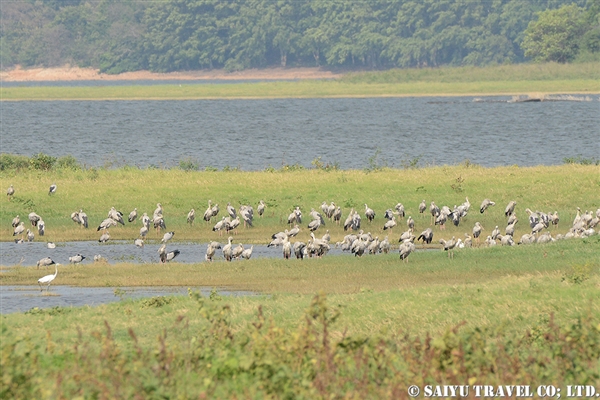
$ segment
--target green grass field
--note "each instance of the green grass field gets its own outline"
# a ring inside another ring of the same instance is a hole
[[[323,201],[333,202],[342,207],[344,220],[352,207],[362,213],[366,202],[378,215],[371,225],[363,217],[363,229],[383,238],[384,211],[400,202],[405,205],[407,215],[415,218],[417,234],[430,226],[430,216],[418,214],[418,205],[422,200],[452,207],[469,199],[473,209],[460,227],[448,226],[444,233],[437,230],[435,239],[465,236],[479,220],[488,235],[497,224],[502,230],[505,226],[504,207],[512,200],[517,201],[517,214],[520,220],[514,237],[529,231],[524,208],[549,212],[558,211],[562,223],[557,231],[564,234],[578,207],[584,210],[595,210],[600,207],[600,199],[595,195],[600,185],[599,167],[595,165],[568,165],[553,167],[513,167],[484,168],[468,164],[457,166],[445,166],[415,169],[368,171],[312,170],[261,172],[230,171],[208,172],[173,170],[143,170],[127,167],[114,170],[95,169],[79,170],[59,169],[47,172],[31,171],[16,173],[9,171],[0,174],[0,187],[14,185],[16,192],[11,202],[4,198],[0,214],[0,241],[13,240],[11,222],[17,214],[24,221],[32,210],[43,217],[46,224],[46,235],[40,240],[57,242],[77,240],[97,240],[100,235],[95,229],[113,206],[127,215],[135,208],[151,216],[158,202],[162,204],[168,230],[177,231],[176,240],[194,240],[203,242],[226,239],[212,231],[215,219],[209,225],[201,218],[210,200],[220,206],[219,218],[226,214],[225,207],[229,201],[236,208],[245,203],[255,208],[261,198],[268,204],[264,217],[255,219],[254,228],[239,228],[234,242],[267,244],[272,234],[285,229],[288,215],[298,205],[306,217],[311,208],[319,210]],[[141,222],[111,228],[111,237],[116,240],[133,240],[138,236]],[[342,227],[330,222],[316,232],[320,236],[329,228],[334,243],[341,240],[346,233]],[[90,229],[82,229],[70,220],[71,213],[81,209],[88,213]],[[477,209],[485,197],[498,203],[481,216]],[[196,209],[197,217],[193,227],[185,222],[191,208]],[[390,238],[398,236],[406,229],[405,222],[401,221]],[[58,184],[57,194],[50,196],[46,193],[51,183]],[[304,225],[298,239],[307,240],[309,232]],[[150,232],[149,239],[160,239],[163,235]]]
[[[138,86],[69,87],[65,86],[41,87],[0,87],[0,97],[3,101],[20,100],[51,100],[162,99],[277,98],[412,96],[515,95],[567,93],[592,94],[600,93],[600,81],[598,63],[588,63],[563,65],[550,63],[500,66],[480,68],[470,67],[452,68],[395,70],[380,72],[352,73],[338,80],[311,80],[229,84],[199,84]]]

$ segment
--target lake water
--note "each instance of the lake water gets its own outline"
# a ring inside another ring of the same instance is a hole
[[[158,250],[162,244],[158,243],[147,244],[142,248],[135,246],[133,242],[117,241],[102,243],[95,241],[80,241],[57,243],[55,249],[48,249],[46,242],[35,242],[28,243],[0,242],[1,258],[2,265],[8,266],[19,265],[36,267],[37,261],[45,257],[51,257],[56,263],[69,264],[69,257],[81,254],[86,257],[82,264],[93,263],[94,255],[99,254],[110,264],[125,262],[143,264],[159,262]],[[196,263],[205,261],[207,243],[192,243],[179,242],[167,244],[167,251],[180,250],[180,254],[173,261],[184,263]],[[282,247],[268,247],[264,245],[254,245],[252,258],[283,258]],[[330,255],[337,255],[342,254],[342,250],[336,248],[332,242]],[[214,262],[224,261],[221,250],[216,250]],[[231,244],[235,247],[240,243],[235,241]],[[251,248],[246,243],[243,248]],[[227,244],[226,240],[221,244]]]
[[[372,162],[397,168],[420,156],[420,165],[457,164],[467,159],[482,166],[517,165],[524,166],[562,164],[565,157],[597,158],[600,153],[600,103],[597,96],[592,96],[592,101],[553,101],[522,103],[509,103],[510,97],[457,97],[326,99],[219,100],[139,101],[33,101],[1,102],[1,152],[30,155],[42,152],[55,156],[71,155],[88,166],[118,166],[123,165],[168,167],[177,166],[181,160],[193,160],[203,169],[208,166],[220,169],[229,166],[249,170],[262,170],[270,166],[278,168],[285,164],[300,164],[308,168],[314,159],[320,157],[322,162],[337,163],[341,169],[363,169]]]
[[[0,286],[0,313],[5,314],[17,312],[24,312],[36,307],[40,309],[56,307],[74,307],[87,305],[92,306],[118,301],[122,298],[136,298],[173,295],[187,295],[187,287],[151,287],[119,288],[119,293],[115,295],[115,288],[103,287],[75,287],[56,285],[51,285],[47,292],[45,286],[41,292],[39,286]],[[247,291],[233,291],[225,289],[217,289],[219,294],[225,296],[249,296],[256,295],[256,293]],[[190,289],[200,292],[204,296],[210,296],[212,288],[202,287]]]

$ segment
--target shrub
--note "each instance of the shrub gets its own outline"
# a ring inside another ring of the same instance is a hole
[[[36,170],[48,171],[53,168],[58,158],[47,155],[43,153],[39,153],[39,154],[32,156],[29,160],[30,167]]]
[[[28,169],[30,164],[29,165],[29,160],[26,156],[10,154],[6,153],[2,153],[0,156],[0,171],[11,170],[19,170]]]
[[[188,157],[179,161],[179,167],[181,170],[188,171],[195,171],[199,169],[199,163],[194,160],[190,157]]]
[[[74,171],[82,169],[81,168],[81,167],[75,158],[71,155],[69,155],[62,157],[58,158],[56,162],[56,168],[69,169]]]

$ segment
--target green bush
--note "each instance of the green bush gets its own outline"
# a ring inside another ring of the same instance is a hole
[[[5,153],[0,153],[0,171],[11,170],[21,170],[28,169],[30,164],[29,163],[29,158],[25,156]]]
[[[37,170],[47,171],[51,170],[54,166],[58,158],[47,155],[43,153],[38,154],[33,156],[29,159],[29,163],[31,168]]]
[[[191,158],[190,156],[179,161],[179,169],[186,171],[197,171],[199,168],[199,163]]]
[[[81,169],[81,167],[76,159],[76,158],[71,155],[66,155],[68,156],[61,157],[57,159],[56,163],[56,167],[58,168],[71,170],[76,171]]]

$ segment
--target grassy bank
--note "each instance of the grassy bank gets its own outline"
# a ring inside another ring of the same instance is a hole
[[[59,242],[77,240],[97,240],[100,235],[95,229],[113,206],[127,216],[135,207],[140,215],[145,211],[151,216],[158,202],[162,203],[167,229],[176,232],[175,240],[209,241],[214,240],[227,241],[212,230],[213,224],[223,216],[228,202],[237,208],[244,203],[255,207],[262,198],[268,205],[263,219],[256,216],[253,228],[238,228],[234,242],[267,244],[272,234],[286,229],[288,215],[297,206],[301,207],[305,217],[297,240],[309,240],[308,215],[311,208],[319,210],[323,201],[334,202],[341,207],[344,220],[352,207],[364,214],[364,203],[378,213],[372,224],[363,219],[363,229],[382,239],[387,235],[396,243],[400,235],[406,228],[406,221],[402,219],[392,233],[383,230],[385,210],[400,202],[404,204],[407,214],[416,220],[416,234],[430,226],[430,214],[419,215],[418,206],[422,200],[451,207],[464,202],[467,196],[472,204],[470,213],[458,228],[448,223],[445,232],[435,228],[435,242],[440,238],[463,237],[478,220],[484,227],[484,234],[490,234],[497,224],[502,230],[505,226],[504,207],[512,200],[517,201],[517,214],[520,220],[516,227],[515,237],[530,231],[525,208],[547,212],[558,211],[561,221],[556,232],[565,233],[573,220],[578,206],[583,210],[596,210],[600,205],[597,193],[600,182],[599,166],[577,164],[548,167],[509,167],[485,168],[466,163],[458,166],[444,166],[414,169],[349,171],[301,170],[263,172],[221,171],[217,172],[123,168],[113,170],[97,169],[74,170],[65,168],[48,171],[0,172],[0,187],[6,188],[12,184],[16,191],[11,202],[4,197],[0,211],[0,241],[13,240],[11,222],[16,215],[27,222],[27,215],[34,210],[46,222],[46,235],[35,240]],[[141,222],[113,228],[110,233],[114,240],[133,240],[138,236]],[[320,238],[328,228],[334,243],[341,240],[346,233],[342,227],[329,221],[315,232]],[[208,224],[201,218],[209,200],[220,205],[220,214]],[[81,209],[88,214],[90,229],[83,229],[71,221],[70,214]],[[481,215],[477,209],[484,198],[492,199],[498,204]],[[193,227],[185,222],[191,208],[195,208],[197,217]],[[59,188],[53,196],[48,195],[48,187],[55,182]],[[151,231],[148,239],[159,240],[163,236]]]
[[[332,394],[357,398],[407,398],[407,386],[443,383],[504,385],[526,383],[534,386],[551,383],[565,391],[566,384],[600,385],[600,308],[596,299],[600,283],[597,266],[588,270],[548,271],[539,263],[521,264],[524,270],[517,276],[509,272],[480,282],[454,281],[421,282],[385,291],[360,290],[355,293],[324,296],[282,294],[268,297],[222,298],[218,296],[158,297],[135,301],[127,300],[97,307],[34,309],[26,313],[2,316],[3,397],[24,398],[71,398],[75,396],[110,398],[210,397],[215,398],[330,398]],[[460,268],[459,262],[442,267],[443,271]],[[396,259],[396,268],[409,270],[414,266],[403,266]],[[548,254],[567,249],[547,247]],[[347,270],[356,272],[351,264]]]
[[[63,87],[0,87],[1,100],[55,100],[152,99],[196,99],[283,98],[344,97],[478,95],[506,95],[568,93],[595,94],[600,92],[600,82],[597,63],[569,65],[548,64],[536,65],[519,65],[479,68],[412,69],[353,74],[338,80],[324,81],[306,80],[294,82],[270,82],[227,84],[198,84],[142,86]]]
[[[185,264],[118,264],[94,263],[61,266],[55,284],[85,286],[213,286],[257,290],[261,295],[241,298],[201,297],[197,294],[121,301],[96,307],[37,309],[1,316],[2,398],[167,398],[328,398],[332,395],[353,398],[407,398],[406,387],[415,384],[508,384],[555,385],[566,391],[565,384],[600,385],[600,303],[596,300],[600,284],[600,235],[529,246],[460,249],[451,260],[441,250],[412,253],[407,264],[401,262],[396,252],[363,257],[335,256],[307,260],[257,259],[246,261]],[[576,207],[594,210],[599,207],[600,166],[572,164],[553,167],[519,167],[483,168],[469,164],[402,170],[272,170],[263,172],[114,169],[78,169],[65,160],[64,166],[45,171],[8,169],[0,172],[0,187],[15,186],[14,199],[1,199],[1,240],[12,240],[10,224],[12,217],[35,211],[45,219],[48,231],[42,241],[96,240],[99,234],[94,228],[113,205],[127,214],[134,207],[151,214],[158,201],[163,204],[167,227],[176,231],[176,239],[203,242],[221,238],[201,219],[189,227],[184,219],[192,206],[202,215],[209,199],[220,204],[223,215],[226,203],[255,205],[262,198],[268,205],[264,218],[256,218],[254,228],[240,229],[235,242],[267,243],[272,233],[285,229],[287,214],[297,205],[306,213],[326,201],[337,201],[346,216],[351,206],[363,211],[365,202],[379,214],[371,225],[363,220],[364,228],[383,238],[383,211],[400,201],[415,219],[417,232],[429,226],[429,216],[420,217],[417,208],[422,199],[452,206],[470,198],[472,211],[458,227],[449,225],[443,233],[436,226],[434,240],[470,232],[475,221],[481,221],[488,234],[495,225],[505,226],[504,207],[510,200],[517,200],[518,233],[529,231],[524,208],[559,212],[562,221],[556,231],[565,233],[573,219]],[[50,270],[11,266],[0,273],[0,285],[31,285]],[[139,222],[111,229],[112,237],[132,240],[139,231]],[[82,207],[90,217],[91,229],[81,229],[70,220],[70,213]],[[329,228],[334,242],[346,233],[329,221],[317,236]],[[478,209],[482,198],[491,198],[498,203],[481,215]],[[405,228],[405,221],[389,236],[394,243]],[[51,182],[59,187],[53,196],[46,194]],[[304,222],[299,241],[309,238]]]

